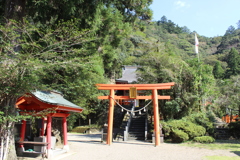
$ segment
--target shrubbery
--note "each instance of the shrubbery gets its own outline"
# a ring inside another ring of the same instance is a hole
[[[212,137],[210,136],[202,136],[200,137],[195,137],[193,140],[193,141],[201,143],[212,143],[216,140]]]
[[[231,133],[231,137],[232,136],[235,138],[240,138],[240,121],[236,121],[238,122],[233,122],[229,123],[228,128],[229,126],[229,132]]]
[[[204,113],[205,112],[201,113],[192,114],[183,118],[183,120],[193,122],[191,123],[197,124],[204,127],[206,130],[206,131],[209,135],[213,135],[214,133],[214,128],[213,124],[214,120],[214,116],[212,112],[208,112]]]
[[[206,132],[205,128],[199,125],[197,125],[189,121],[179,120],[173,120],[166,122],[162,122],[162,124],[165,136],[166,136],[172,139],[172,142],[176,142],[178,143],[186,141],[190,139],[193,139],[194,137],[203,136]]]
[[[84,133],[89,129],[91,128],[88,126],[77,126],[79,127],[76,127],[70,131],[73,132],[80,133]]]
[[[178,143],[180,143],[188,140],[189,138],[188,134],[181,130],[177,129],[173,129],[172,132],[172,141]]]
[[[174,142],[179,143],[189,140],[193,140],[198,141],[202,143],[204,142],[209,143],[214,141],[214,138],[213,138],[209,136],[203,136],[206,134],[210,134],[210,135],[214,133],[213,120],[213,116],[210,112],[208,113],[199,113],[190,115],[185,117],[180,120],[172,120],[165,122],[161,122],[165,136],[165,137],[171,139],[173,143]]]

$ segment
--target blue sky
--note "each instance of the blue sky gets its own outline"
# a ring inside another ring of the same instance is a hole
[[[229,26],[233,26],[237,29],[237,23],[240,19],[240,0],[153,0],[153,4],[149,7],[153,10],[153,21],[159,21],[164,14],[167,18],[167,19],[172,21],[177,24],[181,27],[186,26],[192,31],[196,31],[200,35],[208,37],[220,36],[224,35]]]

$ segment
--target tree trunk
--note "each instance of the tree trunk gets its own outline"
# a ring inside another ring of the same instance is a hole
[[[7,20],[12,19],[17,20],[15,21],[20,21],[22,22],[25,12],[25,10],[26,0],[7,0],[5,6],[5,17]]]
[[[1,155],[0,160],[16,160],[17,158],[15,146],[14,132],[14,128],[16,117],[16,110],[15,108],[16,98],[11,98],[1,101],[0,106],[0,111],[4,112],[3,113],[3,115],[1,115],[1,120],[3,120],[0,124],[0,132],[1,142],[1,147],[4,148],[0,151],[2,151]]]
[[[0,129],[1,145],[3,153],[0,154],[1,155],[0,160],[16,160],[17,158],[15,146],[14,133],[14,128],[16,117],[16,110],[15,105],[17,97],[16,97],[15,93],[6,93],[5,95],[1,95],[0,100],[0,109],[3,113],[3,115],[0,115],[1,117]],[[19,22],[23,22],[23,18],[25,13],[25,10],[26,0],[6,0],[5,5],[5,9],[6,27],[11,24],[10,19],[12,19]],[[13,48],[15,52],[19,50],[18,43],[17,39],[15,39],[13,43],[15,47]]]

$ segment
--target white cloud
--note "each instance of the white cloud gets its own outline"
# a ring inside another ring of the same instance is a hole
[[[177,8],[179,8],[190,7],[190,5],[183,1],[179,0],[177,1],[175,1],[174,4],[176,7]]]

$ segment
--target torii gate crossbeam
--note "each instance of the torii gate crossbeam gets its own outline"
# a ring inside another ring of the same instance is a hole
[[[114,99],[152,99],[153,101],[154,115],[154,128],[155,142],[155,146],[158,146],[160,143],[160,139],[159,120],[159,113],[158,100],[161,99],[170,99],[170,96],[159,96],[157,90],[162,90],[171,89],[171,87],[175,85],[174,81],[169,83],[149,84],[96,84],[96,85],[99,90],[108,90],[110,91],[109,96],[99,96],[98,99],[109,99],[109,108],[108,123],[108,127],[107,140],[106,144],[111,145],[112,143],[113,122],[114,110]],[[137,94],[136,98],[130,98],[130,96],[115,96],[115,90],[131,90],[129,89],[133,87],[137,88],[136,89],[136,91],[139,90],[152,90],[152,95],[150,96],[138,96]]]

